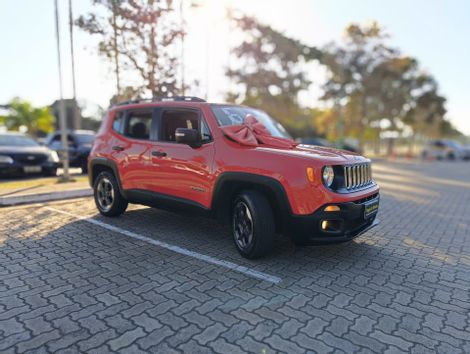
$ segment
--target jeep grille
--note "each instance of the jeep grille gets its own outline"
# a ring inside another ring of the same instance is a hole
[[[352,190],[361,188],[373,183],[370,163],[362,163],[364,164],[359,164],[344,166],[344,176],[345,186],[347,190]]]

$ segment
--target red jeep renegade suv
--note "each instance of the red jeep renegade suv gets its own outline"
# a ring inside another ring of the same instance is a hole
[[[100,213],[106,216],[117,216],[125,211],[129,202],[167,209],[187,209],[222,219],[230,223],[236,248],[244,257],[255,258],[266,254],[273,246],[275,232],[289,235],[294,242],[302,244],[343,242],[350,240],[375,225],[379,199],[379,188],[372,178],[370,160],[350,152],[326,148],[300,145],[291,140],[282,126],[262,111],[248,107],[226,104],[211,104],[197,98],[184,96],[154,100],[150,102],[132,101],[119,104],[108,111],[96,138],[89,159],[89,178],[94,190],[95,201]]]

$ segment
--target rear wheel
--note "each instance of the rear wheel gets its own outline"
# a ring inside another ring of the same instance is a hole
[[[109,217],[117,216],[125,212],[128,205],[127,201],[121,194],[115,177],[111,172],[104,171],[99,174],[94,183],[94,195],[95,203],[100,213],[105,216],[111,216]]]
[[[239,252],[243,257],[251,259],[258,258],[270,252],[274,245],[275,223],[272,209],[268,201],[264,195],[256,191],[244,191],[235,197],[232,209],[232,232],[235,244]]]

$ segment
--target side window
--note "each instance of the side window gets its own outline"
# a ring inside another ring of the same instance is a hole
[[[148,140],[150,137],[150,133],[152,117],[152,111],[129,111],[128,113],[127,124],[124,135],[135,139],[139,139]]]
[[[177,128],[182,128],[195,129],[200,131],[200,121],[198,113],[195,111],[173,110],[167,110],[162,112],[161,126],[160,141],[175,142],[175,132]]]
[[[53,149],[54,150],[58,150],[62,148],[61,139],[60,135],[55,135],[51,140],[49,144],[49,148]]]
[[[124,112],[122,111],[119,111],[115,112],[114,118],[112,126],[113,131],[118,132],[116,133],[122,134],[122,130],[124,118]]]

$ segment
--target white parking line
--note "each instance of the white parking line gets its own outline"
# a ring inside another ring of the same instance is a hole
[[[248,267],[231,262],[219,259],[183,248],[178,246],[147,237],[137,233],[114,226],[101,221],[71,213],[50,207],[44,207],[48,210],[66,215],[104,228],[109,230],[156,246],[161,247],[186,256],[192,257],[210,264],[214,264],[246,275],[258,279],[276,284],[281,282],[281,278],[262,272],[254,270]]]

